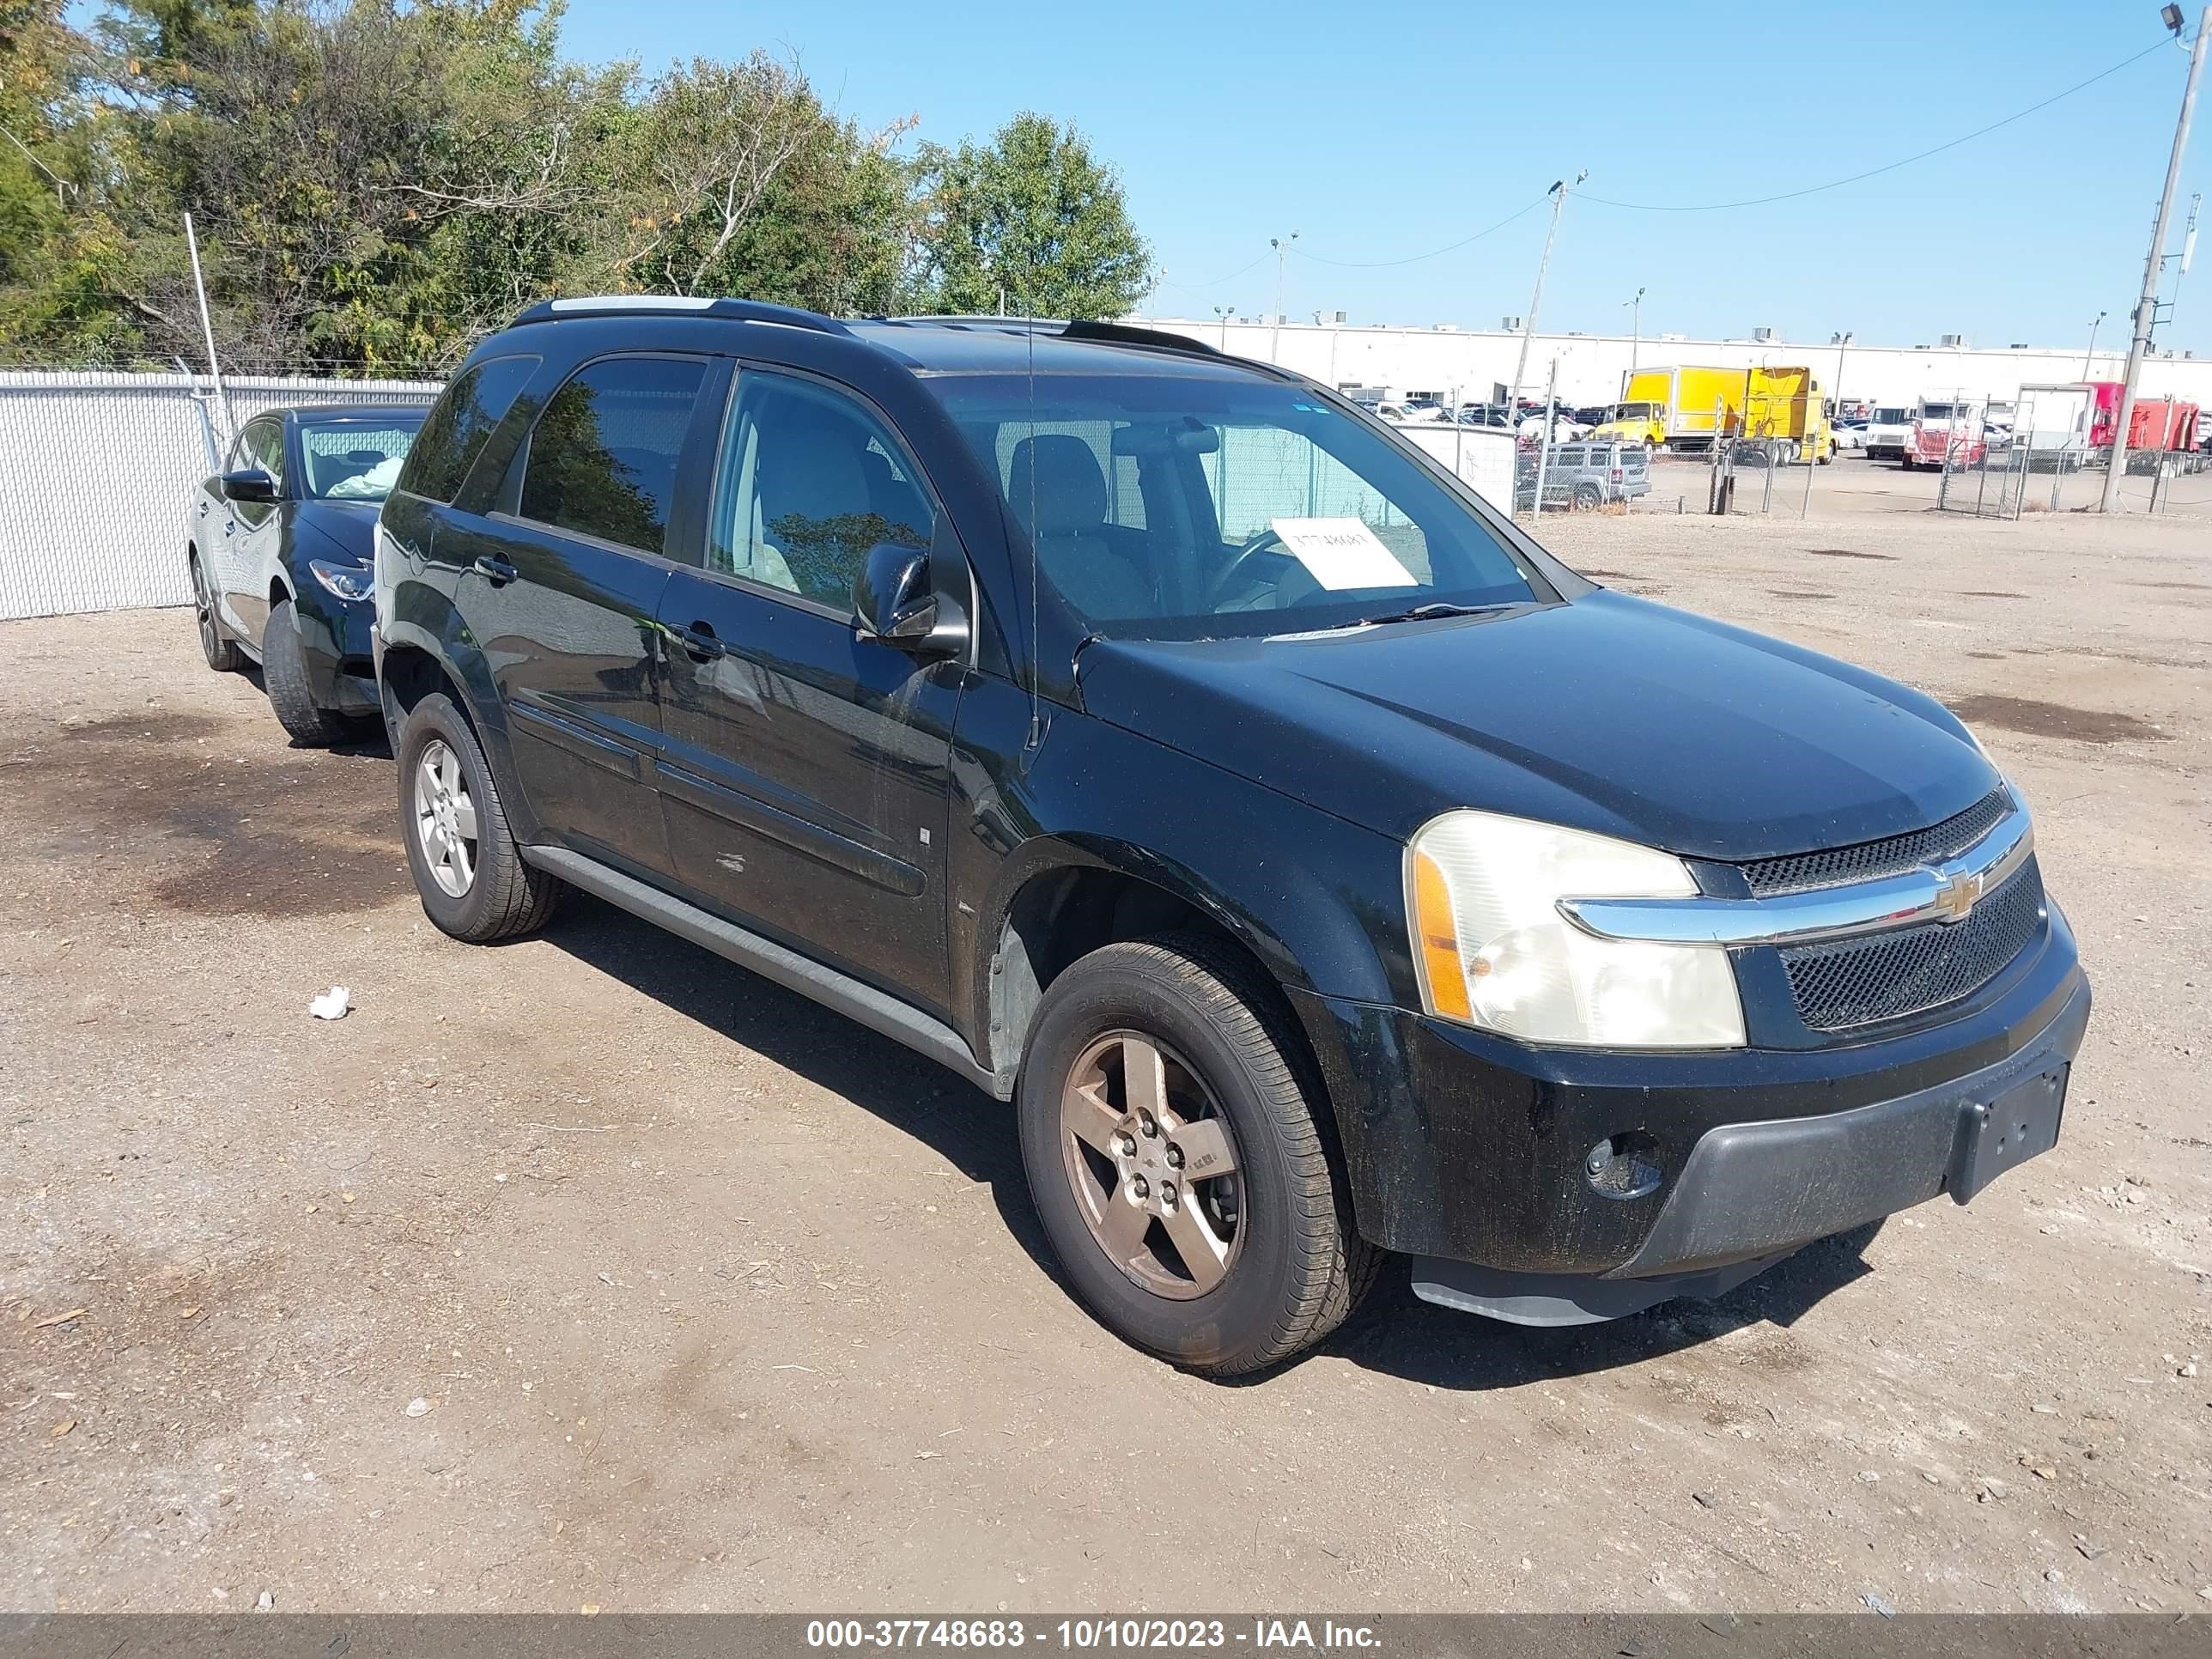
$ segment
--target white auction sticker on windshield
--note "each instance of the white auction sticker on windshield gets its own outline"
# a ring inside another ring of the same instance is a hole
[[[1324,589],[1334,590],[1418,586],[1419,583],[1365,523],[1355,517],[1334,518],[1275,518],[1269,522],[1277,538]]]

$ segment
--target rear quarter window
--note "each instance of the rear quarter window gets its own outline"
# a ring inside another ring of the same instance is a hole
[[[447,389],[422,427],[395,488],[398,490],[443,502],[453,500],[478,455],[540,362],[535,355],[492,357],[471,366]]]

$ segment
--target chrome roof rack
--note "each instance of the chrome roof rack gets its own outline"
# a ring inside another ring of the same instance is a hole
[[[514,320],[518,325],[592,316],[659,314],[683,314],[781,325],[833,335],[849,335],[851,331],[837,319],[798,307],[730,297],[644,295],[612,295],[568,297],[540,301],[524,309]]]

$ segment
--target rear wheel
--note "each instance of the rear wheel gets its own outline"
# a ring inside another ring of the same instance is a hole
[[[558,879],[524,861],[508,826],[494,780],[472,729],[453,701],[441,693],[424,697],[407,716],[397,747],[398,799],[409,864],[426,915],[444,933],[469,942],[487,943],[534,931],[550,917],[566,888]]]
[[[218,672],[236,672],[243,667],[246,659],[241,650],[223,629],[201,561],[196,550],[188,558],[198,635],[208,667]]]
[[[1318,1085],[1300,1076],[1293,1040],[1255,973],[1204,939],[1173,938],[1104,946],[1063,972],[1041,1005],[1022,1073],[1017,1105],[1026,1174],[1046,1231],[1076,1293],[1108,1328],[1133,1345],[1200,1373],[1225,1376],[1265,1368],[1322,1340],[1341,1322],[1371,1283],[1382,1256],[1353,1231],[1348,1197],[1332,1158]]]
[[[325,747],[341,742],[352,734],[353,726],[344,716],[318,703],[309,685],[295,611],[290,600],[272,606],[264,634],[263,647],[264,682],[271,707],[283,726],[295,741],[306,746]]]
[[[1583,510],[1594,510],[1603,504],[1603,491],[1594,483],[1584,482],[1577,484],[1573,490],[1572,503],[1576,508]]]

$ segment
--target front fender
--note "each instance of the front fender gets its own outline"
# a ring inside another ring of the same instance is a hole
[[[377,596],[376,671],[387,729],[397,750],[400,709],[385,669],[391,653],[403,648],[422,652],[432,661],[463,704],[491,769],[511,828],[519,842],[543,840],[542,826],[531,811],[514,768],[510,732],[485,654],[447,594],[433,581],[403,574],[386,586],[380,582]]]
[[[1051,703],[1042,740],[1028,744],[1032,708],[1026,694],[1001,680],[981,679],[964,690],[954,750],[950,860],[952,1003],[978,1055],[993,1054],[990,971],[1017,897],[1036,878],[1073,867],[1109,869],[1165,891],[1209,917],[1243,945],[1282,987],[1328,995],[1409,1006],[1416,993],[1403,913],[1401,846],[1394,840],[1231,774],[1160,741]]]

